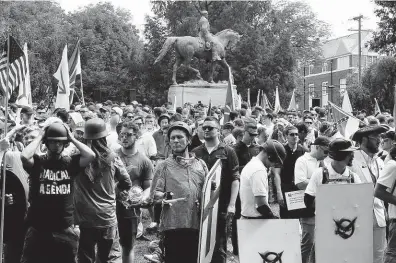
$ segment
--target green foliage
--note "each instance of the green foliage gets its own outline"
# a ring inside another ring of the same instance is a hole
[[[369,43],[370,47],[375,51],[382,52],[388,55],[394,55],[396,50],[396,2],[388,1],[375,1],[377,7],[374,12],[379,19],[377,30],[373,34],[373,39]]]
[[[360,86],[358,84],[358,75],[356,74],[351,74],[347,76],[348,89],[348,93],[352,106],[353,109],[361,110],[364,109],[371,111],[374,109],[373,100],[370,94],[370,90],[366,85]],[[341,98],[341,102],[342,104],[342,100]]]
[[[296,61],[316,58],[320,52],[319,40],[328,37],[328,27],[317,19],[314,14],[307,5],[301,2],[281,2],[275,5],[268,1],[219,1],[193,2],[179,1],[152,2],[155,19],[165,24],[168,36],[198,35],[197,24],[200,17],[199,10],[208,10],[212,34],[227,28],[233,29],[243,36],[237,46],[227,52],[226,59],[232,68],[236,85],[244,98],[248,97],[246,93],[249,87],[251,91],[252,104],[254,104],[258,88],[264,90],[270,99],[274,97],[275,87],[279,87],[281,102],[285,108],[289,102],[285,100],[290,97],[289,93],[296,87]],[[147,49],[152,50],[158,48],[157,38],[153,43],[149,37],[154,33],[150,31],[157,28],[146,28],[145,35],[148,40]],[[192,66],[199,69],[203,77],[207,77],[208,65],[194,59]],[[226,71],[218,67],[214,76],[215,81],[225,80],[227,76]],[[161,67],[172,68],[171,52],[164,57],[169,60],[161,62]],[[181,70],[178,79],[190,79],[189,73]],[[170,83],[171,74],[166,73],[162,83]],[[154,56],[158,55],[157,51]]]

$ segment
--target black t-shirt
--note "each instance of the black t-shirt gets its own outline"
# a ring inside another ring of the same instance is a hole
[[[80,155],[68,156],[62,156],[59,160],[51,159],[46,155],[34,155],[34,163],[33,167],[26,169],[30,177],[30,207],[28,213],[28,223],[33,227],[39,230],[48,231],[53,231],[65,229],[74,223],[73,216],[74,211],[73,202],[73,186],[74,178],[81,169],[79,165]]]
[[[299,144],[298,143],[297,148],[293,153],[293,151],[288,144],[285,144],[284,147],[286,151],[286,157],[283,163],[280,176],[281,180],[281,187],[283,192],[286,192],[295,191],[299,189],[295,186],[294,177],[294,171],[296,160],[303,155],[304,155],[305,151],[303,147]]]

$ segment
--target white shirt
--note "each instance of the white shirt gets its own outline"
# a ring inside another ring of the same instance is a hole
[[[363,150],[359,150],[355,152],[354,157],[352,165],[351,170],[357,174],[363,183],[372,183],[374,188],[375,184],[372,179],[370,171],[371,170],[377,180],[379,176],[383,169],[384,164],[381,158],[375,158],[377,157],[372,158],[366,154]],[[379,227],[386,227],[385,216],[385,208],[382,200],[374,197],[374,212],[376,220],[375,224],[377,223]]]
[[[148,133],[145,133],[137,139],[135,143],[136,147],[139,152],[144,154],[146,157],[150,158],[151,156],[155,156],[157,153],[157,149],[155,141],[152,135]]]
[[[386,191],[391,192],[393,188],[393,194],[395,194],[394,187],[395,187],[396,179],[396,161],[391,159],[385,164],[384,168],[380,173],[377,183],[378,183],[388,188]],[[391,219],[396,219],[396,206],[392,204],[389,203],[388,211],[390,220]]]
[[[251,160],[243,169],[240,176],[240,190],[241,210],[241,214],[246,217],[258,217],[263,216],[256,210],[255,200],[255,196],[264,196],[268,203],[268,178],[267,169],[261,161],[257,157],[253,157]]]
[[[273,133],[274,127],[274,123],[271,122],[269,125],[262,125],[265,127],[267,136],[269,136],[270,139]]]
[[[305,153],[304,155],[298,158],[295,164],[294,174],[295,180],[295,184],[296,184],[308,181],[311,177],[314,171],[318,168],[319,168],[320,162],[320,161],[310,155],[310,153]]]
[[[323,168],[317,168],[313,173],[310,179],[307,187],[305,191],[305,193],[310,195],[312,196],[316,196],[317,190],[319,185],[322,185],[323,175]],[[338,173],[333,169],[332,165],[330,165],[325,167],[328,169],[329,177],[329,179],[347,179],[350,175],[351,174],[352,175],[354,179],[354,183],[361,183],[361,181],[356,173],[351,172],[348,168],[347,166],[345,170],[342,175]],[[329,184],[345,184],[345,182],[329,182]]]
[[[118,143],[118,135],[116,131],[110,131],[106,137],[107,145],[110,148],[112,148],[112,146]]]

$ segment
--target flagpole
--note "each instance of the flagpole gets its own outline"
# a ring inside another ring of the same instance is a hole
[[[82,103],[84,106],[85,104],[83,92],[83,86],[82,77],[82,73],[81,71],[80,77],[81,89]]]
[[[0,263],[4,262],[3,261],[3,256],[2,258],[3,253],[4,237],[4,219],[5,197],[6,175],[6,154],[7,150],[6,150],[3,156],[3,160],[2,161],[3,165],[3,169],[2,174],[3,174],[2,179],[1,204],[0,235]],[[5,118],[4,137],[5,137],[8,131],[7,132],[8,116],[8,96],[9,88],[8,90],[9,78],[9,69],[10,65],[9,61],[10,55],[10,34],[8,34],[7,53],[7,78],[5,90]]]

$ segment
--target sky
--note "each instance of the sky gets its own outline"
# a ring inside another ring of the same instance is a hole
[[[325,21],[330,25],[330,29],[332,33],[332,37],[338,37],[353,33],[349,29],[357,29],[357,21],[350,20],[352,18],[361,15],[365,17],[362,22],[362,29],[368,29],[375,30],[377,20],[374,13],[375,5],[373,0],[302,0],[310,6],[319,19]],[[151,14],[149,0],[106,0],[118,7],[122,7],[130,10],[133,17],[132,23],[141,31],[144,29],[144,19],[146,14]],[[67,11],[73,11],[79,8],[92,3],[97,3],[101,0],[56,0],[60,3],[61,7]],[[296,0],[288,0],[292,2]]]

